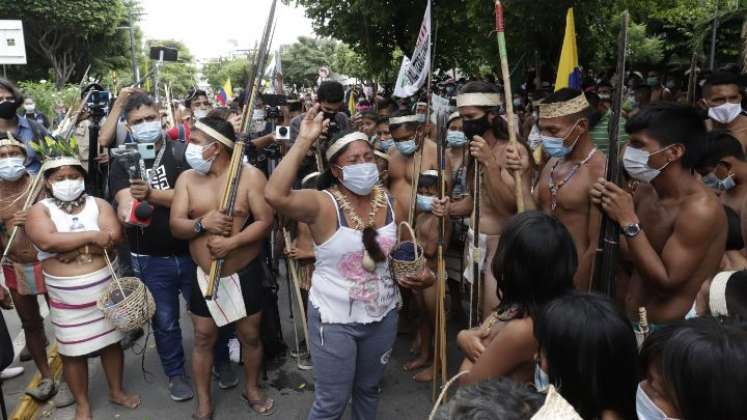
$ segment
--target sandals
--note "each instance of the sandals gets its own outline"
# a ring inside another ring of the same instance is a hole
[[[26,388],[25,393],[33,398],[38,401],[43,402],[47,401],[55,395],[58,389],[55,383],[52,379],[42,379],[39,383],[36,388]]]
[[[242,393],[241,396],[242,398],[249,406],[254,412],[262,416],[270,416],[274,414],[275,409],[274,400],[270,398],[265,398],[261,400],[249,400],[246,394]],[[262,407],[268,405],[269,403],[269,407],[264,411],[260,411],[257,407],[258,406]]]

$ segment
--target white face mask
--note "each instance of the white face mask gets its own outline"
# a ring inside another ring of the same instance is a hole
[[[81,196],[85,189],[85,187],[83,179],[69,179],[52,183],[52,192],[54,197],[63,202],[69,202],[75,200]]]
[[[25,173],[24,158],[18,157],[10,157],[8,158],[0,159],[0,179],[7,181],[15,181],[19,179]]]
[[[679,420],[667,416],[648,396],[643,389],[639,382],[636,395],[636,411],[639,420]]]
[[[729,124],[737,118],[742,111],[741,103],[733,103],[727,102],[723,104],[715,107],[710,107],[708,112],[708,116],[713,120],[718,122],[722,124]]]
[[[643,149],[639,149],[628,146],[625,150],[623,157],[623,164],[626,171],[632,178],[645,183],[649,183],[659,175],[671,162],[669,162],[659,169],[652,168],[647,165],[650,157],[666,150],[669,146],[662,149],[654,153],[650,153]]]
[[[185,158],[190,167],[203,175],[207,174],[209,171],[215,158],[214,156],[209,160],[203,159],[203,153],[205,148],[213,144],[211,143],[202,146],[190,143],[187,146],[185,153]]]
[[[362,163],[342,167],[342,184],[349,190],[355,194],[361,196],[368,195],[379,180],[379,175],[377,166],[373,163]]]
[[[24,104],[24,109],[25,109],[27,113],[33,113],[35,110],[35,104]]]
[[[205,109],[199,108],[194,111],[194,116],[195,120],[198,120],[207,117],[210,111],[209,109]]]

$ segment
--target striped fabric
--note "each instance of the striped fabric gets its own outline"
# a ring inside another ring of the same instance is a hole
[[[609,137],[609,123],[612,116],[612,112],[608,110],[602,117],[598,123],[592,129],[590,133],[592,138],[592,141],[598,150],[602,151],[605,155],[608,153]],[[621,146],[628,141],[629,136],[625,130],[626,120],[621,116],[619,126],[618,145]]]
[[[67,356],[81,356],[95,351],[120,341],[122,336],[103,315],[96,305],[96,301],[111,280],[111,274],[107,266],[97,271],[82,276],[68,277],[62,277],[54,276],[44,273],[49,297],[51,322],[54,328],[60,354]]]
[[[38,261],[30,264],[24,264],[16,263],[4,264],[2,267],[7,287],[14,290],[21,295],[37,295],[46,293],[46,289],[42,272],[41,264]]]

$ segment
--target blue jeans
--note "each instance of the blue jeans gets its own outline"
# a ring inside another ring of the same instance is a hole
[[[196,273],[195,265],[189,255],[164,257],[132,255],[132,266],[135,273],[145,284],[152,294],[156,303],[156,311],[153,317],[152,322],[155,340],[164,373],[170,378],[185,375],[185,361],[180,323],[180,313],[179,292],[187,302],[191,294],[191,289]]]
[[[308,416],[308,420],[340,420],[352,393],[352,420],[375,420],[379,397],[378,388],[391,354],[397,331],[398,313],[396,309],[389,312],[381,321],[368,324],[333,324],[321,323],[319,310],[308,304],[308,325],[311,355],[315,373],[315,400]]]

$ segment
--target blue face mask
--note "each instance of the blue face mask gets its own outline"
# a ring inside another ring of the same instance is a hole
[[[432,206],[434,197],[425,195],[417,194],[416,199],[416,204],[419,211],[426,212],[432,212]]]
[[[395,143],[393,139],[387,139],[385,140],[379,140],[377,144],[378,149],[384,152],[388,152],[388,151],[391,147],[395,145]]]
[[[565,146],[565,138],[561,138],[541,135],[542,138],[543,148],[548,155],[555,158],[560,158],[565,156],[571,153],[577,142],[580,137],[580,135],[574,141],[570,146]],[[578,122],[570,129],[569,134],[573,132],[578,123]]]
[[[546,392],[550,385],[549,375],[541,368],[540,363],[536,363],[535,366],[534,379],[534,383],[535,387],[538,392]]]
[[[703,183],[709,188],[714,189],[714,190],[719,188],[721,180],[712,172],[702,177],[702,179]]]
[[[408,156],[413,155],[417,149],[417,145],[414,139],[410,139],[412,140],[402,141],[396,142],[395,144],[401,154]]]
[[[133,139],[139,143],[152,143],[159,139],[162,133],[161,122],[160,120],[155,120],[153,121],[146,121],[133,126],[131,129]]]
[[[466,135],[462,131],[452,130],[447,130],[447,146],[453,148],[460,148],[466,145],[467,141]]]
[[[725,178],[720,180],[719,181],[719,188],[723,191],[728,191],[736,187],[736,184],[734,180],[734,175],[730,175]]]

